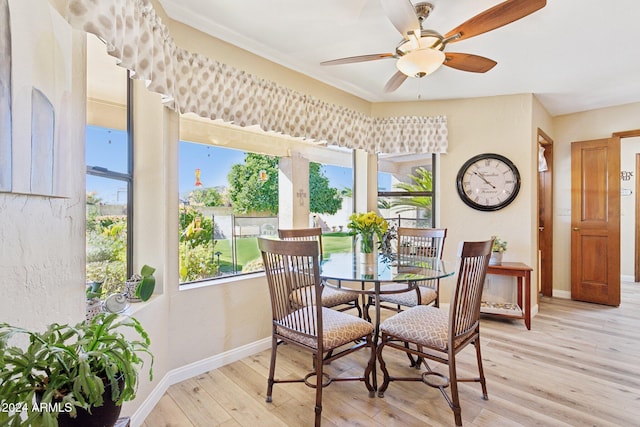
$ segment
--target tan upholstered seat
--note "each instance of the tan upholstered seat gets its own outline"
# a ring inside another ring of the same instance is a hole
[[[323,327],[323,347],[325,351],[329,351],[373,333],[374,329],[373,325],[369,322],[354,316],[340,314],[340,312],[322,307]],[[277,332],[284,336],[297,341],[313,349],[317,349],[318,339],[314,336],[309,336],[309,324],[302,323],[301,331],[278,327]],[[306,319],[314,315],[316,308],[315,306],[301,308],[287,316],[298,317],[302,319]]]
[[[303,382],[316,390],[315,414],[315,427],[320,426],[321,420],[323,388],[334,381],[363,381],[371,397],[375,395],[371,382],[371,378],[375,359],[375,348],[373,338],[374,326],[361,318],[347,313],[316,305],[314,301],[322,301],[322,294],[330,288],[321,284],[319,265],[319,245],[314,241],[289,241],[258,238],[258,244],[263,258],[269,291],[272,313],[272,345],[266,401],[271,403],[274,383]],[[275,372],[277,349],[282,341],[310,352],[313,356],[313,372],[300,379],[276,379]],[[363,368],[362,375],[354,377],[345,376],[342,371],[337,378],[332,378],[326,373],[323,365],[360,349],[370,352],[367,365]],[[307,382],[308,377],[315,377],[315,381]]]
[[[415,228],[400,227],[397,231],[397,262],[399,266],[412,263],[417,263],[434,259],[441,259],[447,229]],[[395,290],[400,291],[407,288],[407,283],[382,284],[380,288],[381,292],[380,299],[380,307],[400,312],[404,308],[420,305],[438,304],[439,280],[425,281],[415,290],[395,293],[386,293]],[[369,297],[365,310],[375,303],[374,297]],[[421,296],[418,303],[418,292]]]
[[[484,399],[488,399],[486,381],[483,370],[480,343],[480,305],[482,292],[493,241],[489,240],[482,242],[465,242],[461,248],[457,282],[448,310],[430,306],[417,305],[401,312],[385,320],[380,326],[381,339],[377,351],[378,358],[384,377],[383,383],[377,393],[383,397],[391,381],[422,381],[440,390],[453,412],[456,425],[462,426],[461,408],[458,393],[458,382],[480,382]],[[393,348],[417,357],[426,370],[420,377],[392,377],[383,357],[387,348]],[[469,344],[473,344],[475,348],[479,376],[474,378],[458,378],[456,366],[456,355]],[[433,372],[426,360],[430,360],[449,365],[449,377]],[[450,394],[445,390],[451,387]]]
[[[399,293],[382,294],[381,300],[385,302],[407,307],[412,307],[417,305],[428,305],[436,301],[438,295],[437,291],[433,288],[425,286],[419,286],[420,298],[420,303],[418,304],[418,296],[416,291],[400,292],[402,290],[407,288],[407,284],[401,283],[394,283],[390,284],[382,285],[380,287],[381,292],[389,292],[398,291]]]
[[[401,312],[384,321],[384,327],[386,332],[402,341],[409,342],[422,346],[444,351],[448,351],[448,339],[449,311],[430,306],[417,306],[415,310],[413,309]],[[458,340],[453,346],[457,345],[462,340]]]

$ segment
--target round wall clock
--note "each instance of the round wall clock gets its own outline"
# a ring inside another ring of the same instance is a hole
[[[519,172],[513,162],[501,155],[490,153],[485,153],[473,157],[466,161],[460,169],[457,176],[457,188],[460,198],[469,206],[480,211],[494,211],[504,208],[512,202],[519,192],[521,181]]]

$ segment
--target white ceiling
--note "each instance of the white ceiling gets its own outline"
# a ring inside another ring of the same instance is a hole
[[[534,93],[552,116],[640,101],[640,2],[636,0],[547,0],[546,7],[518,21],[484,34],[448,45],[446,51],[469,53],[490,58],[498,62],[496,67],[484,74],[468,73],[444,66],[431,75],[420,79],[409,78],[395,93],[385,94],[382,87],[396,71],[394,59],[332,66],[319,66],[321,61],[357,55],[393,52],[402,37],[387,18],[378,0],[159,0],[171,17],[254,53],[372,102],[390,101],[436,100],[525,93]],[[435,8],[422,26],[444,34],[475,15],[497,4],[501,0],[430,0]]]

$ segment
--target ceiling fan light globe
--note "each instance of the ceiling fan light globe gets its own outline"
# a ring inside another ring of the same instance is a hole
[[[428,48],[424,48],[411,51],[400,57],[396,63],[398,70],[410,77],[422,77],[431,74],[441,66],[445,59],[445,54],[440,50]]]

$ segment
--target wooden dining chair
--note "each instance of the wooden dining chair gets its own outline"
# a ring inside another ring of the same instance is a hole
[[[417,264],[435,259],[441,260],[447,229],[399,227],[397,231],[397,267],[401,271],[402,265]],[[439,303],[439,279],[422,282],[415,290],[400,292],[408,287],[406,283],[398,283],[380,285],[381,294],[379,299],[381,307],[399,312],[408,307],[433,304],[437,307]],[[368,312],[369,306],[375,304],[375,298],[369,297],[364,312]]]
[[[353,309],[357,309],[359,317],[362,317],[362,310],[359,303],[359,295],[355,293],[344,291],[331,287],[325,287],[322,296],[322,305],[326,307],[333,308],[342,311]],[[312,228],[282,229],[278,229],[278,235],[281,240],[302,241],[317,241],[320,252],[320,259],[322,260],[323,249],[322,242],[322,230],[317,226]],[[312,289],[309,289],[310,295],[313,296]]]
[[[421,381],[441,391],[453,412],[456,426],[462,426],[462,420],[458,386],[458,382],[480,382],[484,400],[488,399],[486,384],[482,363],[480,343],[480,303],[493,240],[478,242],[465,242],[461,245],[457,284],[453,291],[449,309],[445,310],[437,307],[420,305],[410,308],[387,319],[380,326],[381,341],[378,345],[377,356],[384,378],[377,394],[382,398],[391,381]],[[385,349],[390,347],[415,356],[421,360],[421,364],[427,370],[418,377],[395,377],[390,375],[383,357]],[[458,378],[456,364],[456,355],[469,344],[475,345],[479,376],[472,378]],[[448,365],[448,377],[431,369],[426,360],[431,360]],[[445,389],[450,386],[450,396]]]
[[[322,294],[326,287],[322,285],[319,273],[319,246],[313,241],[287,241],[258,238],[258,243],[264,263],[269,290],[272,312],[272,344],[266,402],[272,402],[273,385],[277,383],[303,382],[308,386],[316,389],[315,414],[315,426],[321,426],[322,389],[334,381],[364,381],[371,398],[375,393],[370,379],[375,360],[375,350],[373,338],[374,328],[372,324],[356,316],[316,305],[314,301],[321,301]],[[313,354],[313,371],[301,379],[275,379],[276,358],[278,345],[284,342],[290,344]],[[340,376],[333,378],[324,370],[324,365],[360,349],[366,349],[371,352],[368,363],[361,376],[354,377]],[[310,287],[313,292],[306,292]]]

